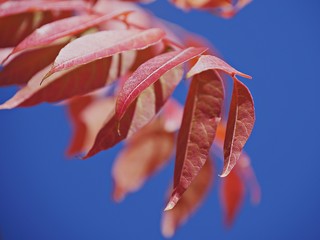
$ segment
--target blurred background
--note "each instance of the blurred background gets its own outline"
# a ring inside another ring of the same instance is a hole
[[[254,77],[253,81],[244,80],[250,89],[255,100],[257,120],[253,133],[246,146],[262,190],[262,200],[259,206],[251,206],[248,195],[232,228],[227,230],[223,225],[221,208],[219,204],[217,183],[201,207],[183,227],[179,229],[173,239],[252,239],[269,240],[282,239],[313,240],[320,239],[320,184],[319,137],[320,130],[319,93],[320,81],[318,76],[320,49],[320,3],[316,0],[300,1],[256,0],[243,10],[232,20],[224,20],[206,13],[193,11],[187,14],[175,8],[166,1],[159,0],[146,7],[160,17],[180,25],[192,32],[202,35],[211,41],[228,63],[240,70]],[[162,239],[160,228],[161,213],[165,202],[165,194],[172,179],[173,171],[173,162],[162,171],[150,179],[140,191],[127,197],[121,204],[114,203],[111,198],[112,185],[111,168],[115,156],[121,145],[100,154],[87,161],[73,160],[66,160],[64,153],[71,136],[71,130],[63,107],[43,104],[37,107],[0,112],[0,239],[8,240],[31,239],[44,239],[48,240],[63,239]],[[0,89],[0,99],[1,103],[13,95],[15,88]],[[175,94],[178,98],[183,100],[187,89],[182,85]]]

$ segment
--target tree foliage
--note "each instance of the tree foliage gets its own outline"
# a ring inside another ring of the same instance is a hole
[[[182,224],[199,205],[210,188],[214,175],[214,156],[221,157],[223,151],[224,166],[221,174],[223,178],[220,195],[225,214],[225,222],[230,226],[241,204],[246,187],[250,190],[253,202],[259,202],[260,190],[251,167],[249,157],[242,150],[252,131],[255,119],[253,100],[249,90],[236,76],[252,78],[232,67],[217,56],[207,43],[198,36],[170,26],[141,8],[133,1],[52,1],[48,0],[10,1],[1,1],[0,9],[0,57],[1,63],[0,86],[18,85],[19,89],[12,98],[0,105],[0,109],[10,109],[20,107],[29,107],[46,102],[54,103],[63,101],[69,112],[69,117],[74,127],[74,135],[67,151],[68,156],[84,154],[82,158],[87,159],[103,150],[107,150],[126,139],[125,146],[115,161],[112,173],[115,184],[113,195],[114,201],[120,201],[129,193],[138,190],[149,177],[167,164],[172,155],[176,155],[173,183],[163,217],[162,231],[165,236],[172,236],[178,226]],[[223,17],[231,17],[249,2],[248,0],[172,0],[173,4],[186,10],[194,8],[208,11]],[[185,106],[181,106],[171,95],[184,76],[190,84]],[[233,89],[229,113],[225,115],[225,82],[223,73],[229,75],[233,80]]]

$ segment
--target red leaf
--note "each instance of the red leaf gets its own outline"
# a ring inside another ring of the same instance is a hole
[[[246,153],[247,152],[243,151],[242,152],[237,164],[236,164],[235,168],[237,172],[241,178],[245,183],[249,189],[251,197],[251,201],[253,204],[257,204],[260,202],[261,196],[261,192],[259,184],[257,180],[253,169],[252,168],[250,158]],[[223,149],[223,143],[225,139],[226,128],[224,123],[220,123],[217,128],[215,140],[215,144],[218,148],[215,150],[221,150],[222,153]]]
[[[0,5],[0,28],[1,34],[0,43],[0,47],[8,47],[15,46],[36,29],[41,26],[47,23],[73,15],[75,11],[79,11],[88,10],[89,5],[81,1],[72,1],[48,2],[44,3],[40,1],[9,1],[5,3]],[[16,29],[13,32],[12,29]]]
[[[34,49],[20,54],[16,56],[11,60],[4,65],[2,71],[0,71],[0,86],[4,86],[18,84],[24,84],[28,82],[36,73],[47,66],[54,61],[60,50],[65,44],[66,43],[54,45],[39,49]],[[29,60],[32,59],[32,61]]]
[[[55,20],[70,16],[71,12],[40,12],[42,13],[36,12],[27,12],[16,15],[13,15],[0,18],[0,28],[1,34],[0,43],[0,47],[14,47],[30,34],[36,29],[41,26],[49,22],[55,21]],[[13,28],[16,31],[12,31]]]
[[[228,74],[233,77],[236,75],[238,75],[246,78],[251,79],[251,76],[245,74],[238,71],[222,60],[217,57],[210,55],[202,55],[199,59],[198,61],[187,74],[188,79],[189,78],[195,75],[204,71],[212,69],[213,70],[219,70],[224,72]]]
[[[230,227],[236,215],[240,208],[244,198],[245,191],[245,187],[242,180],[239,175],[237,171],[233,171],[225,178],[223,178],[220,189],[220,197],[224,212],[225,218],[225,224]]]
[[[144,31],[136,30],[117,30],[103,31],[87,35],[84,36],[73,41],[61,50],[54,63],[51,70],[47,75],[48,76],[56,72],[68,69],[77,66],[89,63],[96,60],[108,57],[126,51],[143,49],[158,42],[163,38],[165,33],[160,29],[149,29]]]
[[[186,48],[188,49],[169,52],[158,56],[151,59],[140,66],[125,83],[123,87],[119,92],[117,101],[116,106],[116,115],[118,119],[121,119],[127,109],[134,100],[138,97],[141,92],[155,82],[164,74],[171,69],[199,55],[207,49],[201,48]]]
[[[224,98],[224,91],[222,81],[219,75],[214,71],[206,71],[195,76],[191,83],[185,107],[182,123],[178,136],[176,160],[175,164],[173,192],[166,208],[166,210],[172,209],[177,203],[185,191],[190,185],[201,169],[208,157],[209,151],[214,139],[217,126],[221,118],[221,109]]]
[[[234,85],[228,119],[227,126],[226,135],[224,143],[224,167],[222,172],[221,177],[227,176],[235,165],[240,156],[241,152],[251,133],[254,125],[255,119],[254,105],[252,97],[249,90],[245,85],[235,78],[234,79]]]
[[[11,54],[28,49],[32,48],[46,45],[51,43],[63,37],[70,36],[80,33],[90,28],[98,25],[104,22],[123,14],[127,14],[130,12],[121,12],[117,12],[112,14],[108,14],[103,16],[94,15],[90,15],[76,16],[56,21],[45,25],[37,29],[20,43],[16,46]]]
[[[191,184],[175,207],[169,211],[165,211],[163,214],[162,223],[162,234],[166,237],[172,237],[178,227],[182,224],[188,220],[188,219],[196,210],[201,204],[211,187],[213,178],[213,168],[211,159],[208,159],[199,173]]]
[[[89,10],[90,5],[89,4],[82,1],[56,1],[46,2],[44,3],[40,1],[9,1],[0,5],[0,18],[3,17],[19,14],[28,12],[43,11],[85,11]]]
[[[108,75],[111,62],[111,58],[105,58],[85,65],[59,76],[55,76],[49,79],[45,83],[40,85],[44,75],[49,70],[45,69],[37,74],[29,81],[27,85],[20,90],[9,100],[0,106],[0,109],[9,109],[17,107],[21,107],[32,106],[44,102],[56,102],[79,95],[85,94],[96,89],[103,87],[108,83]]]
[[[112,173],[115,185],[113,195],[114,200],[120,202],[129,192],[133,192],[139,190],[147,178],[148,178],[163,167],[169,160],[174,150],[174,133],[165,131],[162,121],[156,120],[147,125],[129,139],[126,146],[117,158],[113,167]]]
[[[239,174],[247,186],[250,192],[251,197],[251,201],[253,204],[257,204],[260,202],[261,196],[261,191],[260,186],[257,180],[253,169],[250,162],[250,157],[243,151],[240,157],[236,166],[236,168],[239,173]]]
[[[182,77],[182,68],[176,67],[165,74],[153,85],[143,91],[140,95],[128,109],[121,120],[118,120],[115,115],[104,125],[97,136],[94,144],[90,150],[83,159],[91,157],[101,151],[112,147],[127,137],[131,135],[151,121],[167,100],[171,95],[176,86],[180,81]]]

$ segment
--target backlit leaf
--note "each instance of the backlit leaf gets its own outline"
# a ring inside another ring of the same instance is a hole
[[[173,191],[168,204],[165,210],[169,210],[174,207],[195,178],[206,161],[208,157],[210,148],[214,139],[217,126],[221,118],[221,110],[224,98],[224,90],[221,78],[216,71],[207,71],[196,75],[192,80],[187,98],[182,122],[177,141],[177,148],[174,177]]]
[[[47,76],[59,71],[65,70],[70,68],[89,63],[98,59],[106,58],[119,53],[130,50],[136,50],[143,49],[160,41],[164,36],[164,32],[160,29],[149,29],[144,31],[136,30],[119,30],[103,31],[87,35],[84,36],[73,41],[61,50]]]
[[[241,152],[251,133],[254,125],[255,120],[255,116],[254,105],[252,97],[247,87],[237,79],[234,77],[234,84],[231,102],[226,130],[226,135],[224,143],[224,165],[221,177],[227,176],[235,165],[241,154]]]
[[[123,87],[119,92],[116,107],[116,114],[118,119],[121,119],[124,114],[126,110],[134,100],[138,97],[141,92],[155,82],[164,74],[171,69],[199,55],[207,49],[201,48],[191,48],[193,47],[183,50],[179,50],[166,53],[153,58],[149,60],[140,66],[125,83]]]

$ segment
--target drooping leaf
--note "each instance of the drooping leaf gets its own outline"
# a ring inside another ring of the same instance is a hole
[[[221,118],[221,110],[224,98],[224,90],[221,78],[216,71],[207,71],[199,74],[195,75],[191,83],[185,106],[183,118],[177,141],[177,149],[174,176],[173,192],[167,205],[166,210],[172,209],[177,203],[197,175],[207,159],[209,154],[209,151],[214,139],[217,126]]]
[[[118,12],[101,16],[97,15],[85,15],[75,16],[52,22],[45,25],[37,29],[20,43],[16,46],[11,54],[28,49],[46,45],[51,43],[57,40],[67,36],[72,36],[76,34],[80,33],[90,28],[98,25],[113,18],[117,17],[123,14],[128,14],[129,12]]]
[[[81,65],[86,64],[99,59],[106,58],[125,51],[143,49],[158,42],[163,38],[165,33],[160,29],[149,29],[144,31],[136,30],[117,30],[103,31],[87,35],[84,36],[73,41],[61,50],[54,63],[50,71],[47,75],[48,76],[56,72],[64,70]]]
[[[197,62],[191,69],[187,74],[188,79],[189,78],[195,75],[204,71],[212,69],[213,70],[217,70],[222,71],[228,74],[232,77],[236,75],[238,75],[246,78],[251,79],[251,76],[245,74],[238,71],[222,60],[215,56],[209,55],[202,55]]]
[[[153,58],[141,65],[132,75],[125,83],[123,87],[119,92],[117,101],[116,106],[116,115],[118,119],[121,119],[127,109],[134,100],[138,97],[141,92],[152,84],[156,82],[161,76],[171,69],[199,55],[207,49],[200,48],[191,48],[193,47],[183,50],[179,50],[166,53]]]
[[[128,109],[121,120],[117,120],[116,114],[107,122],[99,132],[97,136],[94,144],[90,150],[83,159],[91,157],[101,151],[112,147],[127,137],[132,135],[151,121],[168,99],[177,85],[180,81],[183,73],[181,67],[177,67],[164,74],[156,83],[145,89],[135,101]]]
[[[44,68],[54,61],[54,60],[65,43],[60,44],[52,45],[47,47],[39,49],[34,49],[20,54],[16,56],[5,64],[2,71],[0,71],[0,86],[4,86],[20,84],[24,84],[28,82],[36,73]],[[9,52],[5,55],[8,56]]]
[[[237,79],[234,77],[234,84],[231,102],[226,130],[226,135],[224,143],[224,165],[221,177],[227,176],[235,165],[241,154],[242,150],[250,135],[252,131],[254,124],[255,120],[255,116],[254,105],[252,97],[247,87]]]
[[[240,176],[239,175],[238,171],[233,171],[225,178],[223,178],[221,183],[220,190],[220,200],[223,207],[224,214],[225,218],[225,222],[226,226],[230,227],[231,226],[233,222],[235,217],[239,210],[243,201],[245,193],[245,187],[243,182]]]
[[[212,185],[213,175],[213,168],[211,159],[208,159],[202,168],[199,173],[184,194],[181,199],[174,208],[168,211],[163,212],[162,223],[161,230],[162,228],[162,234],[166,237],[172,237],[178,227],[188,220],[188,219],[196,210],[201,204]]]
[[[91,95],[87,95],[77,98],[73,99],[68,103],[68,107],[70,118],[74,127],[73,136],[67,151],[67,156],[73,156],[88,151],[93,144],[96,136],[106,121],[111,117],[114,112],[115,99],[113,97],[101,98],[97,98]]]
[[[112,174],[114,182],[114,186],[113,197],[115,201],[121,201],[128,193],[136,191],[141,188],[146,179],[162,168],[169,160],[174,150],[174,133],[165,131],[162,121],[157,119],[144,127],[138,132],[134,134],[129,138],[125,147],[115,161],[112,171]]]

